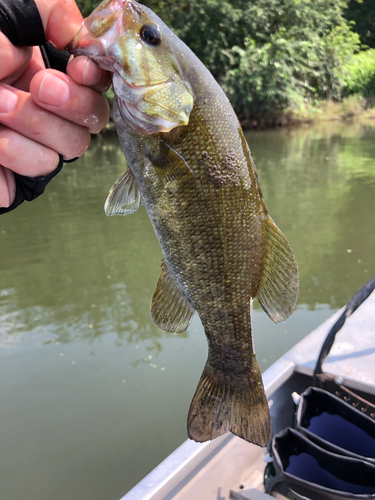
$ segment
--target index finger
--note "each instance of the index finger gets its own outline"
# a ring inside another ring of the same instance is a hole
[[[68,63],[66,73],[77,83],[82,86],[90,87],[98,92],[102,93],[108,90],[112,82],[110,73],[102,69],[93,61],[85,56],[77,56]]]
[[[81,27],[83,18],[74,0],[35,0],[43,25],[47,41],[51,42],[59,49],[64,49],[69,43]]]

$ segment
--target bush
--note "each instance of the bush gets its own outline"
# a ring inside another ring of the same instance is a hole
[[[343,82],[341,68],[359,47],[359,36],[350,30],[351,24],[342,16],[347,3],[343,0],[254,0],[181,0],[177,3],[172,0],[148,0],[148,5],[160,15],[190,47],[210,70],[224,89],[240,117],[258,117],[265,114],[276,119],[288,108],[299,108],[305,99],[340,99]]]
[[[341,95],[342,80],[340,79],[342,62],[351,56],[357,38],[338,25],[324,38],[313,32],[303,38],[293,34],[292,28],[287,34],[283,29],[270,36],[269,42],[259,46],[250,38],[246,41],[243,49],[236,47],[232,49],[232,53],[237,55],[238,61],[233,63],[222,80],[223,87],[230,98],[237,112],[246,116],[259,117],[265,114],[275,121],[287,108],[297,111],[303,107],[306,100],[327,99],[339,99]]]
[[[84,18],[85,17],[86,17],[99,5],[100,1],[94,0],[76,0],[76,2]]]
[[[344,66],[342,71],[343,73],[344,87],[343,92],[345,95],[360,94],[366,97],[371,97],[375,96],[375,49],[369,49],[371,50],[364,51],[354,55],[348,63]]]

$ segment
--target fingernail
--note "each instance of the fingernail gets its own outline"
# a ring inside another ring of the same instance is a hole
[[[95,63],[86,56],[78,56],[74,59],[75,69],[80,71],[82,75],[81,84],[87,86],[92,86],[97,84],[100,80],[101,76],[101,72],[95,67]]]
[[[85,59],[82,75],[82,84],[85,85],[87,84],[87,79],[89,67],[89,60],[87,57],[86,60]]]
[[[18,100],[18,98],[16,94],[10,90],[4,87],[0,87],[0,113],[8,113],[14,110],[17,104]]]
[[[44,103],[52,106],[61,107],[65,105],[69,101],[70,95],[70,89],[68,85],[65,81],[58,77],[54,75],[47,73],[44,77],[40,85],[39,94],[39,100]]]

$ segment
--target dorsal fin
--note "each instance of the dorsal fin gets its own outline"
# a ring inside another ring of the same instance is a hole
[[[291,248],[282,232],[278,228],[270,216],[268,216],[263,223],[264,249],[264,253],[263,270],[257,295],[259,301],[265,311],[274,322],[278,322],[284,320],[291,314],[295,307],[298,298],[299,286],[298,266]]]
[[[185,332],[190,323],[195,310],[193,306],[184,295],[181,291],[171,275],[169,270],[163,259],[161,264],[162,272],[152,299],[151,306],[151,316],[156,325],[167,332],[180,333]]]
[[[128,168],[116,181],[111,188],[105,204],[105,212],[107,216],[116,215],[126,215],[135,212],[139,207],[141,203],[141,198],[139,189],[137,183],[131,170]]]

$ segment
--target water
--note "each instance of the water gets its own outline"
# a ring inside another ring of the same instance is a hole
[[[0,218],[0,500],[38,500],[45,498],[80,500],[117,500],[173,450],[186,439],[186,415],[207,355],[206,341],[199,318],[195,316],[187,333],[180,335],[167,334],[158,329],[150,320],[149,305],[160,271],[161,251],[143,207],[128,217],[105,217],[103,206],[109,188],[126,165],[116,140],[94,143],[81,160],[66,166],[42,197]],[[299,263],[301,288],[297,309],[290,319],[278,325],[273,324],[255,301],[254,322],[256,350],[262,371],[346,302],[375,272],[375,129],[369,126],[329,124],[317,128],[255,132],[247,135],[257,165],[262,189],[269,211],[288,238]]]

